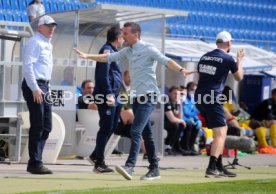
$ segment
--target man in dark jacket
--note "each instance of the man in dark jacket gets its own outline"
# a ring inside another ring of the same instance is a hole
[[[113,133],[117,126],[121,108],[121,106],[116,99],[119,94],[122,82],[122,77],[119,65],[117,62],[105,63],[97,62],[96,66],[95,79],[95,86],[93,94],[95,102],[97,105],[100,118],[99,124],[100,128],[97,134],[96,145],[95,149],[89,157],[89,161],[94,164],[94,171],[99,173],[114,172],[104,163],[104,155],[105,147],[112,133]],[[120,28],[116,27],[111,27],[107,33],[107,41],[100,50],[99,54],[113,53],[117,52],[117,48],[121,47],[123,40],[121,36],[121,32]]]
[[[255,129],[256,134],[258,141],[258,147],[259,149],[269,147],[269,151],[270,150],[272,145],[274,147],[276,146],[276,91],[275,87],[272,91],[272,98],[267,99],[261,102],[255,109],[251,115],[251,117],[249,125],[252,129]],[[268,144],[266,138],[266,128],[269,128],[270,138],[271,142],[271,146],[267,146],[269,145]],[[275,153],[276,149],[272,148],[272,152],[266,152],[266,150],[258,150],[259,152],[264,153]]]

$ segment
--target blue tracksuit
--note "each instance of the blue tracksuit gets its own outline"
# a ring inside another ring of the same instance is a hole
[[[93,94],[95,95],[98,94],[105,94],[103,95],[113,94],[116,96],[119,94],[122,83],[122,76],[119,65],[117,62],[105,63],[97,62],[96,66],[95,75],[95,86]],[[106,43],[100,50],[99,54],[102,54],[106,52],[111,52],[109,53],[117,52],[117,50],[112,44],[108,43]]]
[[[122,83],[122,76],[118,62],[104,63],[97,62],[96,66],[95,77],[95,86],[93,94],[96,103],[98,108],[98,112],[100,117],[100,121],[99,122],[100,128],[97,134],[96,146],[94,151],[96,156],[97,161],[104,161],[104,153],[105,147],[109,138],[116,128],[117,126],[121,108],[121,106],[116,100],[117,95],[118,97]],[[106,43],[100,50],[99,54],[117,52],[117,50],[111,43]],[[111,106],[111,107],[106,104],[106,95],[110,95],[110,94],[115,96],[115,102],[115,106]],[[97,99],[98,95],[103,95],[104,97],[100,98],[105,100],[101,103]]]
[[[195,103],[193,99],[188,95],[185,101],[182,103],[183,119],[187,124],[192,124],[190,125],[195,126],[195,127],[198,131],[202,126],[201,122],[198,117],[199,112],[195,105]]]

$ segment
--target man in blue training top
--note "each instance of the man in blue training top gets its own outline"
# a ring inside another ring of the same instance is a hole
[[[96,66],[95,75],[95,87],[93,93],[94,99],[95,104],[97,104],[100,120],[99,122],[100,128],[97,134],[96,142],[96,146],[93,152],[89,157],[89,161],[93,164],[95,164],[94,171],[100,173],[115,172],[106,165],[104,159],[104,155],[105,147],[112,133],[113,133],[117,126],[121,108],[121,106],[116,100],[119,94],[122,82],[122,77],[119,65],[117,62],[97,62]],[[121,35],[121,29],[118,27],[111,27],[107,33],[107,41],[100,50],[99,54],[104,54],[117,52],[117,48],[121,47],[123,43],[123,39]]]
[[[197,84],[194,82],[189,82],[187,85],[187,95],[186,99],[182,103],[182,111],[183,115],[182,119],[186,122],[186,126],[184,134],[184,136],[181,141],[181,145],[183,149],[182,152],[183,155],[197,155],[201,154],[196,150],[195,151],[194,146],[198,133],[202,126],[202,124],[198,117],[199,112],[195,105],[194,98],[194,94],[197,87]]]
[[[229,32],[224,31],[217,34],[216,41],[217,49],[207,53],[202,56],[198,64],[199,78],[198,86],[195,95],[195,101],[198,109],[205,118],[208,128],[213,129],[214,137],[211,149],[211,153],[209,165],[206,171],[205,177],[219,177],[223,176],[230,177],[235,177],[236,174],[229,171],[223,167],[222,160],[222,156],[227,130],[226,120],[223,109],[223,104],[226,99],[222,95],[222,93],[229,71],[231,71],[235,80],[241,81],[243,77],[243,73],[241,61],[244,56],[244,52],[242,49],[237,51],[236,63],[233,58],[233,57],[228,54],[230,51],[232,43],[232,38]]]

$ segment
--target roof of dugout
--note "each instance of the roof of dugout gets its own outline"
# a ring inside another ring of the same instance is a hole
[[[78,10],[79,16],[79,24],[86,23],[97,22],[109,24],[119,23],[129,21],[137,22],[162,18],[163,16],[167,17],[180,16],[187,16],[189,12],[169,9],[152,8],[136,6],[115,5],[113,4],[98,4],[92,8],[82,9]],[[66,14],[71,12],[63,12],[61,13],[53,14],[56,19],[62,19],[66,18]]]
[[[76,48],[79,42],[78,37],[82,35],[86,35],[93,36],[97,37],[106,31],[109,26],[116,24],[121,25],[127,21],[138,22],[148,21],[158,19],[160,19],[163,31],[160,31],[161,41],[159,38],[159,44],[162,44],[161,50],[164,51],[166,29],[165,28],[165,18],[168,17],[181,16],[186,17],[189,12],[170,9],[151,8],[139,6],[132,6],[108,4],[95,4],[95,7],[88,8],[75,11],[56,13],[50,15],[57,21],[59,28],[63,28],[63,33],[71,33],[72,29],[74,23],[74,29],[75,33],[74,38],[74,44]],[[30,25],[35,29],[37,25],[38,18]]]
[[[184,62],[198,62],[201,56],[206,53],[216,48],[216,44],[209,44],[202,41],[196,40],[190,40],[170,39],[166,39],[165,52],[167,56],[179,61]],[[232,55],[235,60],[237,49],[244,48],[246,55],[242,62],[245,73],[248,73],[264,71],[270,71],[274,65],[276,67],[276,55],[272,53],[247,44],[242,44],[234,43],[231,50],[230,55]],[[158,40],[150,40],[153,42],[160,41]]]

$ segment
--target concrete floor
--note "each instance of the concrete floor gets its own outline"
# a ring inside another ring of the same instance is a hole
[[[160,158],[160,168],[163,169],[205,169],[208,163],[209,157],[205,156],[167,156]],[[94,169],[86,159],[65,159],[63,160],[58,160],[55,165],[46,165],[56,174],[86,173],[90,172]],[[255,155],[251,155],[239,157],[239,163],[243,165],[253,167],[251,168],[258,167],[272,166],[276,167],[276,155],[257,154]],[[0,164],[0,177],[6,177],[29,176],[34,176],[26,172],[26,164],[19,164],[13,163],[11,164]],[[127,154],[122,156],[113,156],[106,159],[106,163],[111,166],[119,165],[123,165],[127,158]],[[143,160],[141,156],[139,156],[136,167],[147,167],[148,165],[147,160]],[[224,164],[226,164],[233,161],[233,158],[224,158]],[[241,166],[237,168],[242,168]]]

